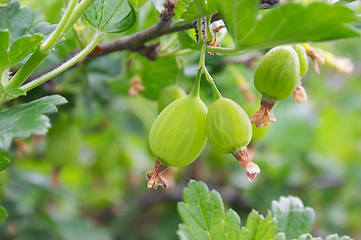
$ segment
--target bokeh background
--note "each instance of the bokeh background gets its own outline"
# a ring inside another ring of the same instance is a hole
[[[286,195],[298,196],[307,205],[315,209],[316,223],[313,236],[323,236],[333,233],[349,235],[355,239],[361,238],[361,39],[349,39],[311,45],[349,59],[353,64],[353,74],[340,73],[348,67],[348,60],[337,58],[337,69],[332,61],[320,66],[321,75],[317,75],[311,65],[303,83],[308,95],[308,101],[302,104],[295,103],[292,97],[277,103],[274,113],[278,121],[265,130],[256,131],[250,149],[253,159],[262,169],[254,184],[249,182],[241,167],[232,156],[218,153],[208,144],[198,160],[183,169],[171,169],[167,175],[171,182],[169,189],[148,190],[146,186],[145,173],[153,167],[154,159],[148,145],[148,132],[157,114],[157,99],[162,88],[168,85],[177,84],[189,92],[193,82],[199,54],[195,52],[176,58],[171,54],[152,62],[135,53],[119,52],[98,58],[73,68],[10,104],[14,105],[52,94],[59,94],[67,98],[70,103],[60,107],[58,113],[51,115],[52,128],[46,136],[34,136],[28,139],[14,141],[10,152],[11,166],[1,174],[0,203],[7,209],[9,216],[5,224],[0,227],[0,239],[63,239],[67,240],[78,239],[98,240],[109,239],[151,239],[164,240],[177,239],[176,231],[181,220],[177,213],[177,202],[182,200],[182,191],[191,179],[202,180],[211,188],[220,192],[226,205],[240,214],[243,222],[252,208],[265,215],[273,200]],[[240,56],[206,56],[207,65],[223,95],[236,101],[251,115],[259,106],[260,95],[254,90],[252,79],[255,68],[260,58],[265,52],[253,52]],[[40,68],[39,72],[60,61],[91,38],[92,32],[85,22],[80,22],[57,47],[50,57]],[[21,0],[22,6],[30,6],[35,12],[37,21],[59,22],[65,1],[59,0]],[[129,34],[150,26],[157,21],[158,13],[150,1],[140,8],[136,25],[125,34]],[[128,96],[130,80],[135,77],[140,77],[147,90],[136,97]],[[211,89],[203,78],[201,96],[208,106],[212,100]],[[172,42],[178,35],[174,34],[160,39],[162,45]],[[221,43],[226,46],[231,40],[226,36]],[[245,99],[246,94],[254,96],[254,100]],[[109,35],[108,39],[117,38],[123,35]]]

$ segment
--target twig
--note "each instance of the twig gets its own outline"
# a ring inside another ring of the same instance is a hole
[[[135,52],[138,52],[143,55],[145,51],[144,50],[147,46],[145,45],[147,42],[165,35],[194,28],[196,27],[197,21],[181,24],[174,26],[170,26],[177,21],[170,18],[171,13],[167,15],[169,19],[166,19],[162,13],[157,23],[150,27],[141,31],[120,38],[112,41],[101,44],[97,47],[98,51],[94,51],[85,58],[84,61],[90,60],[94,58],[109,54],[113,52],[127,50]],[[79,52],[79,50],[75,50],[65,59],[61,62],[42,72],[33,74],[29,77],[27,81],[30,81],[43,75],[51,71],[59,66],[68,60]],[[270,8],[271,7],[279,2],[279,0],[262,0],[261,2],[260,9]],[[221,19],[220,13],[214,13],[211,18],[211,22],[217,21]],[[169,10],[172,10],[171,6]]]

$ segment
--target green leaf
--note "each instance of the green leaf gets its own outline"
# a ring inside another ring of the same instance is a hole
[[[15,98],[20,96],[24,96],[26,95],[26,91],[25,91],[21,89],[15,88],[12,88],[4,90],[6,92],[4,92],[6,95],[12,97],[10,98]]]
[[[0,207],[0,224],[2,224],[6,221],[5,220],[8,216],[8,215],[5,209],[1,206]]]
[[[199,49],[200,47],[192,37],[185,31],[181,31],[179,32],[178,33],[178,40],[180,44],[181,48],[188,48],[195,49]]]
[[[299,198],[290,196],[288,197],[281,197],[279,201],[272,201],[272,214],[277,220],[278,225],[277,232],[281,232],[285,233],[287,239],[297,238],[302,234],[309,233],[312,229],[314,224],[315,218],[315,214],[312,208],[306,207],[305,209],[302,202]]]
[[[48,113],[56,112],[56,108],[55,105],[65,104],[67,102],[66,99],[58,95],[52,95],[33,101],[29,103],[19,105],[15,107],[0,113],[0,150],[5,151],[10,147],[11,142],[13,138],[24,138],[28,137],[33,134],[37,134],[44,135],[47,131],[50,126],[49,118],[43,114]]]
[[[189,22],[203,17],[207,17],[217,12],[217,8],[216,3],[214,0],[193,0],[191,1],[190,1],[187,8],[183,13],[181,18],[183,19],[182,23],[187,22]]]
[[[189,4],[192,1],[190,0],[180,0],[175,3],[176,5],[176,7],[174,11],[175,12],[175,16],[172,18],[176,19],[180,19],[184,12],[187,8]],[[153,0],[153,4],[154,2],[155,1],[157,0]]]
[[[1,57],[0,58],[0,74],[6,67],[8,63],[8,61],[7,57],[4,57],[8,55],[9,40],[10,38],[9,33],[7,30],[4,30],[0,31],[0,40],[1,38],[0,45],[0,56],[3,56]]]
[[[47,22],[41,22],[36,25],[30,30],[29,34],[33,35],[34,34],[39,33],[45,36],[49,35],[50,33],[54,31],[57,25],[55,24],[50,24]]]
[[[8,67],[16,63],[24,58],[34,50],[41,42],[44,38],[44,36],[40,34],[35,34],[31,36],[23,36],[17,39],[12,45],[9,50],[8,55],[8,62],[7,67]]]
[[[175,58],[168,58],[158,59],[155,61],[151,61],[143,57],[140,57],[133,60],[131,67],[132,76],[140,76],[142,83],[145,88],[145,92],[139,92],[144,96],[154,100],[158,99],[159,95],[163,88],[174,83],[178,70],[177,62]]]
[[[237,49],[267,48],[279,45],[299,42],[316,41],[322,41],[360,36],[360,32],[348,23],[357,20],[354,11],[344,6],[338,6],[320,2],[315,2],[306,6],[302,4],[289,2],[275,7],[255,15],[255,8],[257,1],[251,1],[243,0],[236,3],[230,0],[218,0],[218,8],[221,15],[225,22],[227,28],[235,43]]]
[[[1,151],[0,154],[0,172],[6,169],[10,163],[9,159],[7,158],[8,156],[8,152],[4,151]]]
[[[274,218],[273,220],[270,213],[265,218],[256,211],[254,209],[249,215],[247,219],[247,223],[246,226],[248,227],[242,227],[240,237],[241,240],[246,240],[250,239],[255,240],[272,240],[275,235],[277,228],[277,223]],[[278,235],[276,239],[282,239],[282,235]]]
[[[208,239],[238,239],[240,228],[240,218],[233,210],[229,210],[225,213],[222,200],[219,194],[214,190],[210,192],[207,187],[203,182],[198,182],[191,180],[187,188],[184,189],[183,194],[184,202],[178,203],[178,211],[184,223],[180,225],[178,234],[181,239],[195,239],[199,240]]]
[[[1,71],[11,66],[24,58],[34,50],[37,46],[43,40],[44,36],[39,34],[35,34],[31,36],[23,36],[19,38],[12,44],[9,49],[9,33],[6,29],[5,31],[0,31],[0,38],[5,40],[0,43],[0,52],[1,56],[0,63],[0,71]]]
[[[129,2],[135,10],[137,10],[145,4],[148,0],[129,0]]]
[[[222,19],[226,26],[228,32],[234,40],[236,47],[238,47],[240,40],[245,36],[247,36],[248,32],[251,30],[253,25],[255,24],[259,6],[259,0],[240,0],[236,1],[230,0],[217,0],[217,7]]]
[[[55,26],[44,22],[37,24],[35,27],[31,28],[34,20],[34,15],[30,8],[26,7],[20,8],[19,2],[16,0],[12,0],[6,5],[0,7],[0,40],[0,56],[2,56],[0,60],[0,72],[9,67],[19,62],[27,56],[41,43],[45,36],[54,30]]]
[[[34,19],[34,15],[32,11],[29,7],[24,7],[20,8],[19,0],[11,0],[8,4],[4,6],[0,6],[0,29],[8,29],[10,34],[10,43],[13,43],[17,39],[22,36],[28,33],[31,28]]]
[[[100,31],[108,33],[120,33],[126,31],[134,25],[136,18],[135,12],[131,5],[129,4],[127,0],[96,0],[91,6],[84,14],[87,21],[95,28]]]

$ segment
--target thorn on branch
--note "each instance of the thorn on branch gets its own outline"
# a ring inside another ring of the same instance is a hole
[[[165,0],[164,6],[164,10],[160,13],[160,20],[165,22],[170,21],[175,14],[174,10],[176,7],[175,2],[178,0]]]
[[[145,45],[140,49],[138,51],[139,53],[150,60],[154,61],[156,59],[157,55],[157,54],[160,50],[160,41],[156,42],[146,46]]]

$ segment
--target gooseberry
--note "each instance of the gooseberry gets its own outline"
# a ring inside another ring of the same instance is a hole
[[[261,59],[254,76],[254,84],[256,88],[262,95],[260,110],[253,115],[251,120],[257,128],[269,125],[271,121],[275,123],[276,119],[272,113],[272,109],[278,100],[284,99],[291,95],[295,89],[299,79],[300,67],[300,63],[296,52],[292,46],[280,46],[272,49]]]
[[[156,189],[159,185],[167,186],[166,180],[160,175],[168,166],[181,167],[187,166],[195,160],[196,160],[204,148],[207,140],[205,128],[206,121],[207,109],[202,100],[197,96],[191,94],[176,100],[166,107],[155,120],[150,130],[149,139],[150,148],[155,155],[157,160],[155,165],[155,169],[147,173],[148,184],[148,188],[152,188]]]
[[[236,103],[232,100],[224,97],[220,97],[214,101],[209,108],[206,121],[206,131],[209,142],[217,151],[224,153],[232,153],[242,166],[251,182],[254,181],[255,177],[260,171],[259,167],[249,159],[247,151],[247,146],[251,140],[252,136],[252,125],[246,112]]]

